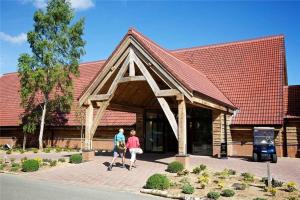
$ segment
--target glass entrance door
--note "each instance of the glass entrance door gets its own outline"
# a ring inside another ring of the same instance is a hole
[[[155,113],[147,112],[146,117],[146,139],[146,151],[149,152],[164,152],[164,131],[165,127],[164,124],[163,115],[158,113]]]

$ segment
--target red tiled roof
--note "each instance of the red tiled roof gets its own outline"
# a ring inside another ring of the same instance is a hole
[[[189,64],[206,75],[222,92],[240,110],[234,118],[232,123],[236,125],[283,124],[283,87],[285,84],[285,57],[284,36],[274,36],[264,38],[223,44],[176,50],[172,51],[173,55]]]
[[[140,33],[134,29],[130,29],[128,33],[131,35],[148,50],[151,55],[161,64],[179,81],[186,87],[193,92],[196,92],[200,94],[214,99],[232,108],[236,108],[225,95],[210,81],[204,73],[195,69],[181,60],[175,57],[172,53],[165,49],[159,46],[151,40]]]
[[[284,37],[282,36],[276,36],[253,40],[185,49],[170,51],[162,48],[135,30],[131,30],[127,33],[131,35],[158,61],[177,79],[187,88],[202,95],[210,97],[224,104],[237,107],[239,111],[233,120],[233,124],[240,125],[245,125],[282,124],[284,115],[283,106],[283,88],[286,79]],[[19,123],[19,116],[22,111],[20,107],[20,103],[18,91],[19,87],[19,80],[16,73],[4,75],[0,79],[0,126],[17,126]],[[105,61],[85,63],[80,65],[80,77],[74,79],[74,99],[78,99],[84,90],[101,70]],[[108,111],[100,125],[132,125],[135,121],[135,114]],[[73,125],[77,124],[74,117],[74,113],[71,111],[67,125]]]
[[[285,86],[284,89],[284,108],[285,118],[300,118],[300,85],[293,85],[291,86]]]
[[[20,105],[20,100],[18,92],[20,88],[18,73],[9,73],[11,74],[6,74],[0,77],[0,126],[18,126],[20,123],[20,115],[23,111]],[[80,77],[74,79],[74,105],[76,102],[76,100],[83,90],[90,82],[93,78],[102,68],[104,61],[98,61],[94,62],[84,63],[80,65]],[[107,110],[103,118],[100,123],[101,126],[114,126],[118,125],[122,126],[129,125],[134,125],[136,121],[136,115],[132,113],[113,111]],[[80,125],[76,120],[74,111],[72,110],[68,116],[67,114],[68,123],[67,121],[66,125]]]

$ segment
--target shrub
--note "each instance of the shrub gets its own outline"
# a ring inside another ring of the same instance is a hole
[[[254,175],[246,172],[247,173],[242,173],[241,176],[243,177],[244,181],[249,182],[253,182],[254,180]]]
[[[146,188],[150,189],[154,189],[163,190],[168,189],[170,186],[170,182],[168,178],[164,175],[160,174],[155,174],[151,176],[150,176],[147,181],[146,184]]]
[[[52,160],[50,163],[51,168],[52,167],[57,165],[57,161],[56,160]]]
[[[26,151],[22,149],[19,150],[20,154],[22,154],[26,152]]]
[[[24,172],[28,172],[37,171],[39,168],[39,164],[37,160],[33,159],[27,159],[29,160],[25,160],[22,164],[22,169]]]
[[[42,158],[38,157],[34,158],[34,161],[35,159],[38,163],[40,167],[41,166],[43,161]]]
[[[49,148],[47,148],[43,150],[45,153],[50,153],[51,151],[51,149]]]
[[[216,200],[220,198],[220,193],[218,192],[209,192],[207,195],[208,198]]]
[[[42,161],[46,163],[49,163],[53,160],[46,158],[44,158]]]
[[[199,166],[201,171],[203,171],[208,167],[206,165],[202,164]]]
[[[232,169],[228,169],[229,176],[230,175],[236,175],[236,171]]]
[[[206,171],[205,170],[202,174],[203,177],[205,177],[209,178],[209,173]]]
[[[65,162],[66,161],[65,158],[59,158],[58,161],[61,162]]]
[[[198,177],[198,181],[200,184],[200,186],[203,190],[209,182],[209,177],[208,176],[200,175],[202,176]]]
[[[73,154],[70,158],[70,162],[76,164],[83,162],[82,161],[82,155],[80,154]]]
[[[273,178],[272,179],[271,184],[272,182],[272,187],[282,187],[284,183],[284,182],[279,181]],[[262,179],[262,183],[263,181],[265,185],[268,186],[268,178],[267,177],[263,177]]]
[[[183,185],[182,188],[182,193],[187,194],[193,194],[194,192],[194,187],[189,183],[187,183]]]
[[[17,159],[13,158],[10,158],[11,163],[15,163],[13,162]]]
[[[257,197],[252,200],[266,200],[268,199]]]
[[[56,147],[56,151],[57,153],[62,152],[62,148],[60,147]]]
[[[219,189],[223,189],[225,184],[224,181],[219,181],[218,183],[218,187]]]
[[[4,161],[3,158],[0,158],[0,164],[3,164]]]
[[[285,189],[287,192],[292,192],[297,190],[296,185],[296,183],[294,182],[288,182],[287,184],[286,182]]]
[[[221,195],[225,197],[231,197],[235,195],[235,192],[233,190],[229,189],[226,189],[222,191]]]
[[[18,163],[11,163],[11,167],[20,167],[20,164]]]
[[[245,183],[235,183],[231,186],[236,190],[245,190],[247,188],[247,184]]]
[[[269,192],[270,192],[272,196],[276,196],[277,190],[276,188],[270,188]]]
[[[1,163],[0,166],[0,170],[3,170],[5,166],[5,165]]]
[[[183,164],[177,161],[172,161],[174,162],[169,163],[167,169],[168,172],[172,173],[176,173],[180,171],[183,171],[184,167]]]
[[[200,167],[195,167],[192,172],[195,174],[199,174],[201,171]]]
[[[12,150],[10,149],[6,151],[6,154],[12,154]]]
[[[38,149],[36,148],[32,148],[33,153],[38,153]]]
[[[27,157],[23,157],[22,159],[21,157],[21,163],[23,163],[26,159],[27,161]]]

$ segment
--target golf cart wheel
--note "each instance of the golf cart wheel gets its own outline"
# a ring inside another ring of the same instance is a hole
[[[272,154],[272,163],[277,163],[277,155],[276,154]]]
[[[253,153],[253,161],[256,162],[258,161],[258,157],[257,153]]]

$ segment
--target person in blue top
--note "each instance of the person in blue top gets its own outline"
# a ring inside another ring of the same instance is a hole
[[[108,168],[108,171],[111,171],[115,161],[118,156],[120,156],[122,159],[122,164],[121,168],[125,168],[125,156],[126,146],[125,141],[124,130],[125,129],[121,128],[118,133],[114,136],[114,145],[113,154],[113,158]]]

